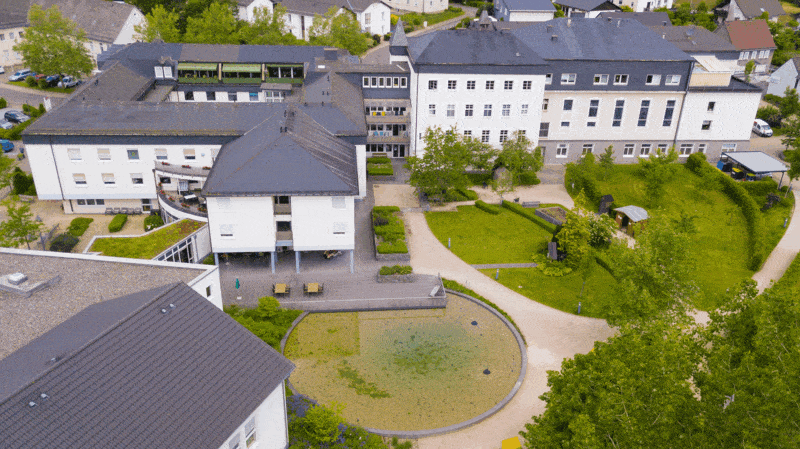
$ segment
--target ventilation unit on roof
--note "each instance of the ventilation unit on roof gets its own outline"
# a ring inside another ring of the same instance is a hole
[[[552,36],[551,34],[551,41],[556,41],[558,40],[558,36],[557,34],[553,34]]]
[[[17,286],[28,280],[28,278],[25,274],[21,273],[17,273],[11,274],[7,276],[8,282],[13,285]]]

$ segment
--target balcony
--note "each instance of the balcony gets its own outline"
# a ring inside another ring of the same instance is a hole
[[[396,136],[392,131],[369,131],[367,137],[367,143],[409,143],[409,131],[398,132]]]
[[[401,123],[406,124],[410,123],[410,115],[408,110],[403,113],[396,113],[392,111],[385,111],[383,112],[371,112],[368,114],[366,114],[366,119],[367,123]]]
[[[184,179],[201,180],[205,180],[210,172],[211,167],[196,167],[189,165],[176,165],[161,161],[156,161],[154,169],[158,172],[165,174],[174,175],[180,177],[184,177]]]
[[[291,204],[274,204],[274,214],[277,215],[290,215],[291,213]]]
[[[165,212],[177,219],[181,219],[186,218],[197,221],[208,222],[208,215],[205,208],[205,204],[184,202],[182,196],[169,192],[159,191],[157,194],[160,208]]]
[[[292,231],[276,231],[276,246],[291,246],[293,241]]]

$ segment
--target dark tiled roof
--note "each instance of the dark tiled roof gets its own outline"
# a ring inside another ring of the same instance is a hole
[[[740,21],[725,22],[714,32],[720,36],[726,38],[739,50],[763,49],[776,47],[768,25],[765,20],[757,19],[758,20]]]
[[[680,49],[688,53],[699,52],[707,52],[736,51],[737,49],[728,41],[722,37],[702,27],[691,26],[655,26],[650,28],[658,35],[661,35],[665,39],[672,43]]]
[[[30,1],[31,0],[4,0],[0,2],[0,29],[4,29],[27,26],[27,17]]]
[[[555,11],[555,8],[550,0],[505,0],[505,3],[510,11]]]
[[[555,0],[553,3],[584,11],[605,10],[621,10],[621,8],[606,0]]]
[[[102,42],[112,43],[116,40],[133,11],[137,11],[136,7],[128,4],[102,0],[32,0],[37,4],[47,9],[54,5],[58,6],[63,16],[75,22],[79,28],[84,29],[88,38]]]
[[[184,284],[176,284],[163,293],[138,297],[140,306],[132,315],[123,315],[130,305],[86,310],[81,314],[102,316],[101,321],[110,322],[115,312],[118,323],[104,330],[75,353],[66,357],[0,404],[0,435],[4,446],[32,448],[120,448],[169,447],[218,448],[293,370],[293,364]],[[67,332],[69,320],[52,332]],[[120,301],[135,303],[134,299],[120,297]],[[51,354],[38,354],[38,358],[46,358]]]
[[[127,66],[120,64],[118,60],[106,65],[102,76],[97,76],[77,89],[73,99],[83,101],[134,101],[141,97],[153,83],[153,77],[144,76]]]
[[[438,31],[417,37],[409,38],[409,51],[413,62],[418,64],[481,65],[496,65],[519,66],[544,65],[545,63],[539,55],[509,32],[489,30],[471,29]]]
[[[331,7],[340,8],[344,6],[340,3],[335,3],[322,0],[282,0],[280,4],[287,8],[287,12],[294,13],[299,13],[305,15],[325,15]]]
[[[407,37],[404,31],[404,25],[402,20],[398,19],[394,30],[390,39],[390,46],[394,46],[407,47],[409,44]]]
[[[233,45],[182,44],[181,51],[177,58],[178,61],[195,62],[217,62],[248,63],[302,63],[311,61],[316,57],[324,57],[324,47],[318,46],[291,46]]]
[[[344,5],[350,10],[356,12],[362,12],[366,10],[370,6],[376,3],[380,3],[390,7],[389,5],[382,1],[370,0],[344,0]]]
[[[745,17],[749,19],[759,18],[765,11],[769,13],[770,18],[787,14],[778,0],[736,0],[737,4]]]
[[[611,20],[607,19],[560,18],[540,23],[510,31],[527,44],[546,60],[609,60],[632,61],[689,61],[694,60],[675,46],[636,20],[628,19]]]
[[[626,19],[633,19],[638,21],[644,25],[649,27],[660,26],[672,26],[671,21],[667,12],[662,11],[656,12],[628,12],[602,12],[598,14],[597,18]]]
[[[211,196],[230,196],[260,194],[268,195],[281,194],[304,195],[356,195],[358,191],[358,182],[355,150],[354,146],[334,136],[308,115],[303,108],[290,104],[280,113],[276,110],[263,123],[240,138],[223,146],[204,186],[204,194]]]

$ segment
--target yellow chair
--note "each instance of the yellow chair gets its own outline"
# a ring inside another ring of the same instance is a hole
[[[518,437],[513,437],[502,441],[502,449],[519,449],[522,447]]]

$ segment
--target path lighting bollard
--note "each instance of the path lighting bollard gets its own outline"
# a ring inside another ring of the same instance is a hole
[[[448,238],[448,249],[451,248],[451,238]]]
[[[578,314],[582,313],[581,312],[581,308],[582,304],[583,303],[579,302],[578,307]]]
[[[786,228],[788,221],[789,218],[787,218],[789,217],[785,218],[784,222],[783,227]]]
[[[499,278],[499,267],[496,271],[495,280],[498,280]]]

